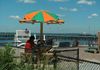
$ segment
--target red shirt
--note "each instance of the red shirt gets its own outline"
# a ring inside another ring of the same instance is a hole
[[[27,40],[25,47],[25,52],[27,53],[31,53],[32,51],[32,47],[34,46],[34,42],[33,45],[31,45],[30,40]]]
[[[32,45],[31,45],[29,40],[27,40],[25,47],[25,48],[30,49],[32,49]]]

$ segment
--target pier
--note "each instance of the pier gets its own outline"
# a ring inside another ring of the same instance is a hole
[[[46,37],[46,39],[51,38],[55,39],[56,40],[72,40],[76,39],[81,40],[96,40],[97,38],[97,36],[95,35],[89,34],[85,34],[71,33],[44,33],[44,34]],[[0,32],[0,40],[13,40],[14,38],[15,33],[13,32]],[[39,33],[32,33],[32,35],[36,34],[36,38],[38,39],[40,35]]]

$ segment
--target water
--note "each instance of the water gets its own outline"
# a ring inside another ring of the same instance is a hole
[[[0,46],[5,46],[6,44],[10,44],[14,43],[14,40],[0,40]]]
[[[9,43],[12,44],[10,43],[14,43],[14,40],[0,40],[0,46],[2,46]],[[79,41],[79,45],[88,45],[88,42],[90,41],[86,40],[77,40]],[[71,46],[73,42],[73,40],[60,40],[58,41],[53,41],[57,43],[57,44],[62,41],[70,42]]]
[[[0,43],[6,43],[9,42],[7,43],[14,42],[14,40],[0,40]]]
[[[72,45],[74,40],[58,40],[53,42],[55,43],[53,44],[57,44],[58,46],[59,42],[70,42],[71,47]],[[90,40],[78,40],[80,46],[87,46],[89,41]]]

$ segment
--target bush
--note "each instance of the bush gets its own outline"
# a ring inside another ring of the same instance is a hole
[[[0,70],[15,70],[16,66],[16,65],[13,60],[14,55],[15,51],[8,45],[2,49],[0,49]]]
[[[28,62],[28,63],[18,60],[20,61],[17,61],[17,58],[14,58],[15,52],[15,50],[9,45],[5,46],[7,47],[0,48],[0,70],[45,70],[45,59],[42,59],[42,64],[43,64],[42,68],[41,66],[37,68],[35,64],[35,69],[34,66],[31,61],[31,63]],[[27,58],[22,59],[24,60]],[[47,69],[50,70],[52,69]],[[42,58],[42,57],[41,56],[41,58]],[[30,59],[29,58],[29,60],[30,60]]]

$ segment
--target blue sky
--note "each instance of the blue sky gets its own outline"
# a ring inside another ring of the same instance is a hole
[[[99,30],[100,32],[100,7],[99,9],[100,4],[100,0],[0,0],[0,32],[15,32],[16,30],[28,28],[29,29],[33,32],[38,32],[40,31],[40,27],[39,24],[33,24],[35,25],[29,24],[21,24],[17,21],[19,20],[27,13],[31,11],[42,10],[48,10],[53,13],[58,15],[59,17],[65,21],[65,23],[60,25],[52,25],[52,24],[50,25],[44,24],[44,32],[47,33],[93,33],[93,34],[98,32]]]

